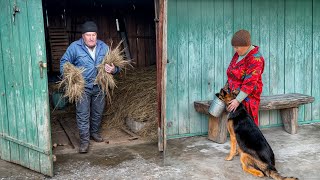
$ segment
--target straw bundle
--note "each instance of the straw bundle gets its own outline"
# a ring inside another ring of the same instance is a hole
[[[83,68],[80,69],[75,67],[75,66],[68,62],[64,64],[63,69],[64,67],[63,78],[61,82],[60,80],[59,86],[59,90],[62,86],[63,87],[64,93],[64,97],[68,97],[70,103],[77,102],[81,100],[83,92],[84,92],[85,81],[82,75],[82,74],[84,70]]]
[[[127,65],[129,65],[129,61],[127,61],[124,55],[124,49],[120,50],[120,47],[122,43],[122,40],[114,49],[110,49],[106,55],[105,56],[101,64],[97,66],[98,72],[97,76],[94,83],[99,84],[102,90],[106,95],[108,100],[110,104],[111,102],[111,94],[113,94],[113,91],[116,86],[116,83],[114,78],[112,74],[107,73],[105,70],[105,65],[107,64],[111,65],[113,62],[113,65],[118,67],[122,69],[126,68]]]
[[[112,98],[113,103],[108,105],[106,115],[103,121],[103,128],[108,129],[108,128],[123,127],[125,126],[125,119],[128,118],[136,120],[134,121],[146,122],[146,126],[142,130],[137,133],[143,137],[147,137],[150,139],[154,139],[157,134],[157,116],[156,87],[156,67],[150,67],[148,68],[138,69],[132,70],[128,70],[125,77],[119,77],[118,82],[118,87],[114,94]]]

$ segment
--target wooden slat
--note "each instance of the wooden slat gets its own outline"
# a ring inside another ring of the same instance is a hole
[[[47,74],[43,72],[43,78],[40,78],[39,60],[40,61],[46,62],[45,39],[43,27],[44,27],[42,7],[42,3],[41,0],[36,0],[32,1],[28,1],[28,8],[31,12],[28,13],[29,23],[29,28],[30,34],[36,34],[36,36],[30,36],[30,46],[32,62],[34,86],[35,102],[36,107],[37,127],[37,136],[39,136],[38,143],[39,141],[39,147],[52,153],[51,132],[50,127],[49,113],[48,90]],[[40,163],[41,173],[51,176],[53,175],[53,167],[52,154],[48,156],[44,154],[40,154],[40,158],[39,159]]]
[[[320,118],[320,79],[319,81],[320,73],[320,52],[319,54],[320,48],[320,2],[317,0],[313,0],[313,29],[313,39],[312,37],[313,42],[312,67],[312,95],[315,96],[315,101],[312,105],[312,119],[319,120]],[[310,87],[310,84],[306,86]],[[309,56],[307,59],[309,60]]]
[[[167,71],[167,76],[165,77],[167,82],[166,89],[166,106],[167,130],[167,134],[170,135],[174,135],[179,133],[178,109],[177,94],[177,89],[178,83],[177,79],[178,57],[177,51],[178,53],[178,48],[176,48],[178,45],[178,40],[176,35],[177,35],[178,28],[168,28],[168,43],[168,48],[167,46],[168,52],[168,59],[169,63],[166,65]],[[177,2],[176,0],[168,1],[168,18],[168,27],[172,27],[176,26],[178,17],[176,16],[177,10]]]
[[[188,9],[192,9],[193,15],[192,13],[192,17],[188,22],[189,26],[188,35],[189,40],[188,47],[188,51],[193,53],[189,53],[189,57],[188,64],[189,62],[188,72],[189,70],[188,77],[188,100],[187,104],[191,104],[196,100],[201,98],[201,73],[199,73],[199,69],[201,69],[201,34],[198,27],[201,27],[201,4],[197,1],[188,1]],[[189,111],[189,132],[194,132],[198,133],[201,132],[201,123],[197,120],[199,117],[199,115],[192,107]]]
[[[189,62],[188,64],[189,56],[188,45],[189,41],[188,37],[189,25],[189,12],[191,12],[188,6],[187,1],[177,1],[177,23],[176,28],[177,26],[176,36],[175,40],[177,41],[178,52],[177,67],[177,98],[178,110],[177,114],[179,123],[178,124],[179,134],[183,134],[190,133],[189,116],[189,109],[188,100],[188,80],[189,68],[188,70]],[[171,109],[168,106],[167,109]]]
[[[211,32],[214,32],[214,20],[215,16],[213,12],[212,14],[212,9],[214,9],[214,2],[216,1],[201,1],[202,17],[202,22],[201,20],[202,25],[201,32],[202,36],[201,37],[201,64],[202,68],[201,75],[201,84],[205,85],[201,88],[201,91],[202,99],[210,99],[212,98],[211,94],[213,94],[214,90],[214,80],[215,76],[214,75],[215,71],[214,64],[215,63],[212,59],[213,56],[214,58],[214,51],[211,50],[214,49],[214,44],[210,42],[214,39],[214,34]],[[208,130],[208,126],[207,117],[203,115],[201,115],[201,119],[199,123],[201,123],[202,128],[202,132],[207,132]]]
[[[261,100],[259,108],[259,110],[265,110],[280,109],[284,109],[289,108],[298,107],[301,105],[311,103],[314,101],[314,97],[306,95],[295,93],[290,94],[275,95],[269,96],[261,96]],[[196,111],[204,114],[208,114],[208,110],[212,101],[213,100],[209,101],[195,101],[194,103],[194,107]]]
[[[4,52],[3,56],[4,60],[4,74],[7,75],[5,79],[7,94],[6,92],[7,100],[7,108],[8,114],[7,112],[8,117],[7,122],[5,122],[6,127],[8,127],[7,132],[10,137],[17,138],[17,119],[16,104],[16,88],[19,94],[19,89],[18,84],[15,79],[17,75],[16,71],[14,70],[14,66],[21,62],[17,62],[18,58],[16,53],[13,48],[18,49],[18,48],[14,42],[15,38],[13,36],[13,30],[11,18],[3,18],[0,20],[4,21],[4,27],[2,27],[2,42],[13,42],[11,43],[7,43],[3,48]],[[3,151],[10,151],[10,157],[4,157],[8,160],[19,164],[19,147],[16,143],[10,142],[10,148]],[[4,6],[3,10],[8,17],[11,13],[11,7],[13,7],[9,0],[5,2],[3,8]]]

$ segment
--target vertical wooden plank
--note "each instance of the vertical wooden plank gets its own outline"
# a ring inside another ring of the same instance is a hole
[[[0,1],[0,7],[2,7],[2,14],[0,17],[0,49],[1,53],[0,62],[1,77],[0,78],[0,97],[0,102],[2,106],[0,109],[0,120],[1,126],[0,133],[9,134],[9,128],[8,107],[7,102],[8,94],[9,94],[7,90],[9,84],[7,79],[6,79],[9,74],[6,74],[7,71],[6,71],[9,59],[10,47],[7,43],[9,40],[8,31],[7,33],[8,27],[12,25],[9,21],[8,17],[10,17],[8,8],[10,8],[10,1],[8,0],[4,0],[6,1]],[[1,159],[5,160],[10,161],[11,157],[11,153],[10,152],[11,150],[9,141],[6,140],[2,138],[0,138],[1,148]]]
[[[223,1],[223,23],[224,21],[223,28],[224,33],[223,52],[223,59],[222,61],[223,65],[223,69],[222,71],[224,83],[227,81],[227,76],[226,71],[229,65],[234,54],[234,52],[231,44],[231,40],[234,33],[233,28],[233,22],[234,20],[232,15],[233,13],[233,1],[231,0],[226,0],[228,1]],[[219,92],[221,87],[216,87],[216,91],[214,92]],[[220,69],[216,69],[216,70],[221,71]]]
[[[14,55],[13,64],[14,65],[12,74],[14,74],[16,86],[15,89],[15,101],[17,130],[17,137],[20,141],[27,142],[26,133],[27,129],[26,128],[26,124],[25,113],[26,115],[25,106],[25,102],[28,102],[28,98],[23,95],[25,95],[24,90],[24,82],[23,77],[28,77],[28,71],[24,75],[25,69],[24,62],[25,60],[23,55],[26,49],[26,45],[30,41],[25,41],[25,37],[29,33],[25,33],[27,28],[27,24],[28,20],[24,14],[27,9],[23,1],[19,0],[21,1],[16,1],[17,5],[21,8],[23,14],[15,16],[15,21],[13,27],[13,36],[14,38],[12,42],[14,47],[12,51]],[[19,162],[22,166],[29,167],[29,162],[27,154],[29,149],[23,146],[19,145]]]
[[[244,15],[243,20],[243,29],[245,29],[249,31],[250,33],[252,29],[252,0],[244,0],[243,3],[243,14],[244,12],[243,17]]]
[[[277,17],[278,15],[277,22],[277,33],[278,31],[277,38],[278,43],[277,46],[277,54],[276,59],[277,57],[277,62],[278,80],[276,86],[277,92],[273,92],[279,94],[283,94],[285,91],[285,65],[285,0],[281,0],[277,2]],[[277,120],[276,124],[282,124],[282,122],[279,111],[277,111]],[[270,84],[271,87],[275,87],[271,82]],[[274,109],[273,112],[275,111]]]
[[[234,2],[234,10],[233,8],[234,14],[234,30],[233,28],[234,32],[235,32],[241,29],[244,29],[244,12],[245,14],[244,7],[244,0],[237,0],[235,1]]]
[[[313,40],[312,35],[312,19],[313,21],[312,14],[312,9],[313,3],[312,5],[312,0],[308,0],[304,2],[306,3],[305,7],[305,21],[304,25],[305,29],[305,39],[304,44],[305,42],[304,48],[304,57],[305,65],[303,71],[305,72],[304,75],[304,81],[303,79],[304,84],[303,89],[303,93],[306,94],[311,95],[312,93],[312,65],[313,61],[311,57],[312,57],[312,44]],[[304,105],[305,109],[304,114],[304,120],[307,121],[311,121],[312,119],[312,105],[310,104],[306,104],[308,105]]]
[[[35,96],[36,112],[37,112],[36,116],[38,119],[38,126],[39,146],[44,150],[48,151],[50,155],[40,154],[40,163],[41,173],[53,176],[52,148],[51,139],[51,132],[49,120],[49,111],[47,74],[45,73],[43,74],[43,78],[40,78],[39,60],[40,61],[46,62],[46,58],[45,44],[43,24],[42,11],[42,5],[41,0],[36,0],[32,1],[28,1],[27,6],[29,10],[28,12],[30,39],[30,43],[32,63],[34,84],[35,90],[34,88]]]
[[[252,44],[260,46],[260,17],[260,5],[259,0],[252,0],[252,23],[251,40]]]
[[[37,125],[36,109],[35,108],[36,104],[35,103],[35,95],[34,93],[32,61],[30,51],[31,51],[30,46],[29,32],[28,21],[28,7],[26,1],[20,1],[19,4],[24,15],[19,19],[20,29],[20,33],[19,31],[20,36],[21,48],[20,47],[21,53],[21,71],[23,75],[23,79],[24,95],[25,100],[24,105],[26,110],[25,113],[25,121],[27,122],[21,123],[21,129],[25,128],[26,132],[22,135],[21,139],[26,142],[33,145],[38,146]],[[40,171],[39,152],[29,149],[29,151],[25,153],[21,152],[20,155],[27,159],[28,165],[24,165],[35,171]]]
[[[189,55],[188,46],[189,36],[188,38],[189,32],[189,16],[192,16],[192,13],[190,12],[191,6],[189,10],[188,4],[188,0],[184,1],[177,1],[177,27],[179,28],[177,32],[178,50],[178,60],[177,67],[178,67],[177,71],[178,81],[177,79],[178,85],[178,100],[177,98],[178,106],[179,132],[179,134],[185,134],[190,132],[189,121],[189,104],[186,102],[189,102],[188,91],[188,85],[189,73],[188,69],[189,65]]]
[[[295,59],[296,55],[295,51],[296,51],[295,47],[296,29],[296,23],[295,19],[296,15],[296,6],[297,6],[295,1],[286,1],[285,4],[285,65],[285,93],[291,93],[295,91],[294,87],[295,85],[295,74],[294,69],[295,71]]]
[[[202,100],[208,99],[212,99],[215,93],[214,86],[214,71],[215,73],[214,61],[213,57],[214,57],[214,22],[215,24],[214,17],[215,8],[214,5],[214,1],[208,0],[204,1],[201,1],[201,10],[202,14],[201,17],[201,35],[202,33],[201,40],[201,51],[202,56],[201,60],[202,69],[201,73],[202,79],[202,88],[201,92],[202,96]],[[201,120],[202,132],[204,132],[208,131],[208,116],[206,115],[201,115]]]
[[[225,65],[224,54],[224,40],[225,42],[224,33],[224,6],[224,2],[222,1],[215,1],[214,3],[215,9],[214,14],[215,12],[215,18],[214,23],[215,21],[214,32],[214,41],[212,42],[214,45],[214,56],[213,58],[215,63],[214,66],[215,68],[214,77],[215,75],[214,86],[217,93],[224,85],[226,81],[225,75],[226,71]]]
[[[312,119],[315,120],[320,120],[320,84],[319,80],[320,74],[320,53],[319,55],[320,49],[320,2],[317,0],[313,0],[313,55],[312,84],[312,94],[315,98],[315,100],[312,104]]]
[[[189,99],[188,103],[189,107],[189,119],[190,133],[201,133],[201,129],[200,116],[195,110],[193,104],[195,100],[201,99],[202,78],[201,74],[202,68],[201,69],[202,64],[201,43],[201,35],[202,37],[201,30],[202,25],[201,22],[201,4],[199,1],[195,1],[191,0],[192,1],[188,1],[189,13],[190,13],[189,20],[189,42],[188,46],[189,56],[189,67],[188,89],[189,87],[188,93]]]
[[[294,68],[295,74],[295,82],[294,86],[295,92],[299,93],[303,93],[304,88],[303,87],[307,85],[304,80],[305,80],[305,73],[299,73],[305,71],[305,63],[304,55],[306,47],[305,46],[305,16],[305,10],[306,2],[304,1],[299,1],[297,0],[296,7],[296,14],[295,21],[296,27],[295,32],[296,36],[294,50],[295,48],[295,64]],[[300,106],[299,108],[298,115],[298,121],[303,121],[304,119],[304,106]]]
[[[178,86],[177,74],[178,62],[178,50],[179,48],[177,43],[178,41],[177,33],[179,29],[177,25],[177,0],[169,0],[168,3],[168,15],[167,13],[168,19],[168,59],[169,63],[167,65],[167,70],[166,101],[166,107],[167,129],[167,135],[175,135],[179,134],[179,129],[178,108],[178,99],[177,101],[178,96],[177,92]]]
[[[5,60],[5,74],[10,75],[6,77],[7,97],[8,119],[8,126],[9,130],[7,135],[13,138],[17,139],[18,137],[17,120],[19,115],[17,113],[18,109],[16,109],[16,97],[19,92],[19,82],[17,82],[16,77],[18,75],[15,70],[16,67],[19,66],[19,62],[17,62],[18,54],[13,50],[19,48],[14,46],[14,41],[13,43],[9,43],[4,47],[6,53],[3,55]],[[10,14],[13,6],[13,2],[9,1],[9,5],[5,7],[5,11],[8,16],[4,18],[4,20],[7,26],[3,28],[5,36],[3,36],[3,42],[12,42],[14,39],[13,34],[12,19]],[[11,154],[10,161],[19,164],[19,147],[16,143],[10,142],[10,148]]]
[[[270,89],[269,94],[278,94],[278,91],[281,86],[280,87],[278,86],[281,78],[283,77],[281,75],[282,71],[280,66],[281,59],[279,59],[279,50],[277,49],[281,48],[279,44],[278,38],[280,37],[278,26],[279,26],[278,21],[279,14],[283,11],[283,6],[279,6],[278,2],[281,2],[277,0],[272,0],[270,3],[270,33],[269,46],[270,48],[269,59],[266,59],[266,62],[269,62],[270,72],[268,80],[269,78]],[[269,124],[272,125],[278,124],[278,111],[273,110],[268,113],[270,113],[270,117]]]
[[[262,54],[265,60],[265,63],[264,72],[262,76],[262,80],[264,85],[262,94],[267,95],[271,94],[270,93],[269,82],[270,76],[269,78],[270,73],[269,68],[270,68],[269,51],[270,53],[269,40],[269,34],[270,28],[269,30],[270,22],[270,18],[269,20],[270,14],[270,6],[269,1],[259,1],[259,5],[258,7],[260,12],[259,29],[259,36],[260,42],[258,46],[260,47],[259,50],[261,54]],[[259,124],[263,126],[270,125],[269,118],[270,120],[270,112],[268,111],[261,111],[260,113]]]

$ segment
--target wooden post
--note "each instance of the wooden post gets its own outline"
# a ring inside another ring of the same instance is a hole
[[[217,118],[211,115],[209,115],[209,119],[208,134],[208,139],[221,144],[225,143],[227,139],[227,113],[224,112],[221,117]]]
[[[284,126],[285,131],[286,131],[291,134],[295,134],[297,133],[298,123],[298,119],[297,121],[298,115],[298,108],[296,107],[292,108],[282,109],[280,111],[281,116]]]

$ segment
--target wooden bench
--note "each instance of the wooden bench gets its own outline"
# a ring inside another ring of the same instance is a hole
[[[295,93],[289,93],[291,94],[286,94],[266,96],[261,96],[261,100],[259,110],[272,110],[279,109],[280,113],[284,126],[284,128],[288,133],[293,134],[297,133],[298,123],[298,109],[300,105],[311,103],[314,101],[314,97],[306,95]],[[209,115],[208,138],[209,139],[218,143],[225,143],[227,139],[227,112],[224,112],[221,117],[218,118],[214,117],[208,113],[208,110],[212,101],[195,101],[194,104],[195,109],[197,112]]]

